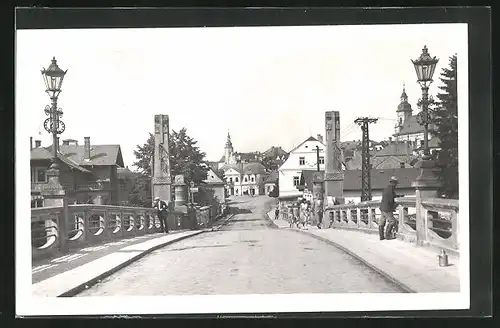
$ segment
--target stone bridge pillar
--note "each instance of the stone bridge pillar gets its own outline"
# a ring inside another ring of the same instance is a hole
[[[325,142],[326,140],[325,173],[324,179],[325,187],[325,194],[326,198],[333,197],[342,202],[343,196],[343,185],[344,175],[342,169],[342,161],[340,147],[340,119],[338,111],[327,111],[325,114]]]
[[[155,115],[154,120],[154,137],[155,143],[152,171],[153,198],[158,197],[165,201],[171,201],[171,178],[169,156],[169,119],[168,115]]]

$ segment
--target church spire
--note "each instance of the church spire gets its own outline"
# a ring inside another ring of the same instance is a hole
[[[403,81],[403,90],[401,96],[401,103],[407,103],[408,101],[408,97],[405,91],[405,84]]]
[[[232,144],[230,134],[228,129],[228,131],[226,144],[226,148],[232,148]]]

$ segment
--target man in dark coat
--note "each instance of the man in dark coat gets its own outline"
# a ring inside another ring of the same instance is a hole
[[[160,197],[155,197],[154,202],[154,206],[153,206],[157,211],[157,215],[160,221],[160,226],[161,232],[169,233],[168,225],[167,224],[168,208],[168,204],[164,201],[159,198]]]
[[[391,235],[391,230],[395,227],[396,223],[393,213],[396,208],[395,198],[399,196],[395,194],[395,189],[398,184],[398,179],[394,176],[390,178],[390,182],[388,186],[384,189],[380,206],[381,214],[381,218],[379,224],[379,234],[380,240],[389,239],[394,239]],[[384,235],[384,229],[387,220],[388,222],[387,229]]]

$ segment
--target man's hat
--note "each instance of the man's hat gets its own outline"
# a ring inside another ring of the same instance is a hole
[[[398,183],[398,179],[394,176],[393,175],[390,179],[390,182]]]
[[[160,198],[159,197],[155,197],[154,200],[160,200]]]

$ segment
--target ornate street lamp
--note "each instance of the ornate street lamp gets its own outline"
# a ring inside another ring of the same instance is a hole
[[[50,169],[53,170],[54,175],[58,175],[58,165],[57,161],[58,145],[57,135],[63,133],[65,129],[65,125],[61,120],[63,113],[61,109],[57,107],[57,100],[60,93],[63,80],[67,70],[65,71],[61,70],[58,66],[54,56],[51,63],[47,69],[44,68],[41,72],[46,86],[46,91],[51,100],[51,105],[45,107],[45,112],[48,117],[44,122],[44,127],[46,131],[52,134],[53,140],[52,156]]]
[[[430,160],[431,158],[428,143],[428,128],[430,121],[430,116],[428,110],[429,99],[428,98],[428,90],[430,85],[433,81],[432,79],[438,60],[436,57],[431,57],[426,46],[424,46],[422,53],[417,60],[412,60],[417,76],[417,81],[420,85],[422,90],[422,111],[417,116],[418,123],[424,127],[424,151],[423,160]]]

